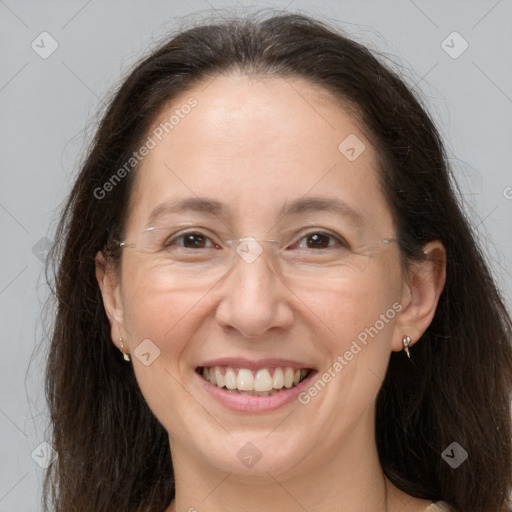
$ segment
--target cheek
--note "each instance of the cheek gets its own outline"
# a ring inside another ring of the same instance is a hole
[[[357,338],[364,341],[365,335],[369,336],[368,331],[372,332],[372,338],[376,336],[375,329],[379,332],[379,336],[386,336],[392,328],[396,314],[396,309],[400,295],[401,284],[399,269],[395,266],[376,266],[368,269],[354,279],[339,283],[336,287],[311,290],[297,293],[306,308],[305,312],[309,310],[309,315],[319,327],[318,334],[322,333],[327,336],[323,343],[330,339],[331,350],[338,353]]]
[[[389,358],[391,338],[396,320],[399,303],[401,281],[398,267],[389,266],[370,269],[356,280],[346,283],[343,288],[309,294],[306,303],[310,311],[309,317],[320,329],[315,329],[317,344],[325,353],[325,364],[317,379],[327,378],[329,382],[326,386],[327,392],[319,392],[317,415],[324,421],[332,425],[334,429],[343,424],[356,420],[375,399],[384,378]],[[317,394],[313,384],[308,391],[313,396]]]
[[[183,393],[183,386],[191,376],[185,373],[193,371],[192,363],[194,347],[188,342],[197,327],[197,316],[202,309],[201,296],[195,293],[171,291],[157,282],[139,278],[136,271],[125,281],[126,285],[123,290],[124,298],[125,323],[129,336],[134,370],[139,387],[149,407],[160,422],[168,429],[172,425],[176,426],[176,410],[187,411],[186,416],[192,411],[198,414],[196,410],[197,405],[188,393]]]
[[[174,334],[179,324],[189,315],[193,315],[194,309],[204,294],[204,289],[195,289],[193,283],[187,289],[179,290],[173,288],[168,275],[161,276],[157,273],[148,272],[137,260],[128,260],[123,270],[123,283],[122,290],[125,327],[130,334],[136,339],[149,338],[160,344],[169,338],[178,341],[183,338]]]

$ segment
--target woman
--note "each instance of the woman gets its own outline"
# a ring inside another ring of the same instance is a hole
[[[442,143],[431,119],[401,79],[364,48],[327,25],[300,15],[278,15],[255,20],[239,19],[192,28],[177,35],[139,64],[124,82],[108,108],[69,199],[59,227],[56,290],[58,308],[47,371],[47,390],[58,460],[48,469],[44,496],[60,511],[131,511],[330,510],[498,512],[508,510],[511,487],[511,390],[512,364],[510,320],[454,193]]]

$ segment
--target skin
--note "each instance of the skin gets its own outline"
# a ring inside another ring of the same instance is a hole
[[[287,283],[270,270],[265,256],[250,264],[241,264],[210,288],[194,283],[179,287],[143,254],[135,250],[124,250],[120,266],[112,269],[98,253],[97,274],[116,347],[122,337],[146,401],[169,435],[176,478],[176,499],[166,511],[279,510],[422,512],[431,502],[404,494],[383,476],[375,443],[375,402],[392,351],[401,351],[404,334],[416,342],[432,320],[445,279],[445,252],[441,242],[431,242],[423,249],[430,259],[403,269],[396,244],[391,244],[368,261],[363,271],[334,283]],[[201,84],[175,98],[155,123],[155,127],[193,96],[199,103],[146,157],[137,172],[126,229],[128,240],[144,228],[152,208],[169,199],[193,196],[216,198],[230,207],[232,216],[226,221],[237,237],[269,238],[269,228],[279,231],[279,211],[285,202],[308,195],[339,197],[359,209],[373,233],[382,238],[395,235],[391,212],[378,183],[376,151],[353,120],[327,93],[303,79],[251,77],[230,73]],[[273,412],[250,414],[229,411],[211,399],[198,384],[195,368],[207,359],[226,356],[253,358],[273,357],[307,361],[321,373],[348,350],[356,335],[373,324],[396,302],[403,308],[307,406],[295,401]],[[337,148],[348,134],[355,134],[367,147],[352,163]],[[149,339],[160,349],[160,356],[148,367],[132,354],[143,339]],[[301,229],[314,219],[320,226],[333,231],[336,217],[321,213],[297,218],[291,224]],[[249,469],[235,455],[248,441],[257,446],[263,457]],[[212,232],[227,228],[223,223],[191,217],[194,226],[211,225]]]

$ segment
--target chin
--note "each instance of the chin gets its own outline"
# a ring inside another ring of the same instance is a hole
[[[205,442],[205,437],[198,441],[197,451],[202,452],[202,460],[219,471],[226,473],[231,473],[240,477],[249,476],[253,478],[260,476],[268,481],[269,474],[275,475],[288,473],[294,470],[310,451],[312,447],[297,435],[291,435],[287,432],[270,432],[266,428],[264,432],[240,432],[232,433],[232,437],[225,433],[222,439]]]

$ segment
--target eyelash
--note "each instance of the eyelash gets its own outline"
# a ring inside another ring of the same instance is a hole
[[[197,231],[188,231],[180,234],[174,235],[168,238],[164,243],[165,249],[174,245],[176,241],[181,240],[183,241],[187,236],[192,235],[197,235],[203,237],[208,240],[213,244],[213,247],[218,247],[219,244],[214,244],[208,236],[201,232]],[[303,240],[314,235],[319,235],[326,236],[336,241],[341,248],[349,248],[349,244],[341,237],[332,233],[323,231],[310,231],[302,236],[299,240],[299,244]],[[189,248],[179,245],[178,247],[185,249],[196,250],[193,248]],[[329,245],[327,248],[320,248],[320,250],[323,250],[334,247]],[[291,245],[296,245],[297,242],[295,242]],[[198,249],[205,249],[202,247]],[[211,247],[205,247],[208,248],[213,248]]]

